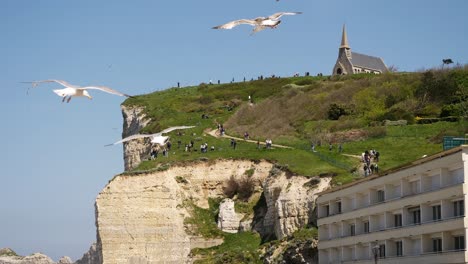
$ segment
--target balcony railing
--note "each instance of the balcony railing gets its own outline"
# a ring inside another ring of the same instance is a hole
[[[351,210],[347,210],[342,208],[342,212],[338,213],[331,214],[317,218],[319,219],[323,219],[329,217],[330,217],[341,214],[345,214],[349,212],[358,211],[356,210],[366,209],[386,203],[404,198],[408,198],[414,196],[438,191],[449,188],[458,185],[465,183],[463,182],[460,183],[452,183],[454,184],[444,186],[438,189],[433,190],[429,190],[417,193],[408,194],[393,198],[385,200],[380,202],[376,202],[371,204],[366,205],[356,208],[352,208]]]

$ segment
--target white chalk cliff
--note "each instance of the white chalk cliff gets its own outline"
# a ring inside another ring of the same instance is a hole
[[[200,207],[208,208],[208,198],[224,197],[223,186],[231,177],[241,180],[249,172],[254,171],[252,177],[257,189],[263,190],[266,206],[252,218],[240,223],[230,223],[229,229],[234,232],[235,226],[240,225],[241,230],[255,229],[263,236],[270,235],[281,238],[314,221],[314,214],[316,193],[329,187],[330,178],[314,179],[320,183],[312,188],[306,184],[311,178],[299,176],[290,176],[285,172],[277,169],[273,164],[266,161],[234,160],[209,160],[174,165],[165,170],[119,175],[110,181],[100,193],[96,200],[97,251],[99,263],[110,264],[191,263],[190,250],[196,247],[209,247],[223,242],[218,240],[208,240],[190,235],[189,228],[183,221],[191,215],[184,205],[188,199]],[[134,134],[149,123],[142,108],[123,107],[124,125],[123,137]],[[149,151],[149,144],[144,141],[136,141],[124,145],[125,170],[134,168],[143,160]],[[234,213],[229,209],[229,214]]]

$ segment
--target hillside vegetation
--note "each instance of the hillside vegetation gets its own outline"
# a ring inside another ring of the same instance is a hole
[[[192,87],[170,89],[128,99],[123,103],[128,106],[144,106],[145,114],[153,121],[139,133],[154,133],[171,126],[194,125],[195,128],[170,133],[172,146],[169,156],[143,161],[135,171],[148,170],[164,170],[175,163],[194,162],[208,162],[223,158],[256,160],[265,159],[276,163],[274,168],[306,176],[333,176],[332,184],[341,185],[362,177],[361,155],[365,150],[376,149],[380,154],[379,164],[380,171],[397,167],[427,155],[442,151],[443,136],[464,136],[467,132],[468,67],[459,67],[454,69],[434,70],[418,73],[392,73],[380,75],[363,74],[350,76],[277,78],[238,83],[215,85],[202,84]],[[196,263],[263,263],[262,259],[271,258],[275,249],[296,252],[305,246],[312,247],[312,240],[317,238],[317,229],[309,224],[283,240],[263,241],[256,232],[224,233],[217,228],[216,221],[220,199],[209,199],[209,209],[200,208],[189,201],[185,206],[192,213],[184,222],[193,228],[193,234],[209,238],[215,237],[224,239],[224,243],[215,247],[204,249],[193,249],[191,255]],[[267,149],[254,143],[238,140],[235,150],[227,137],[212,137],[208,132],[217,128],[217,124],[223,124],[227,135],[243,138],[244,132],[248,132],[251,140],[263,142],[267,139],[272,139],[273,143],[292,147]],[[251,215],[260,203],[258,199],[243,202],[238,194],[236,201],[236,211]],[[205,142],[216,149],[201,154],[199,146]],[[190,153],[183,150],[190,141],[194,142],[194,148]],[[385,125],[385,120],[397,121],[394,126]],[[337,151],[340,144],[343,151]],[[312,249],[307,248],[307,252],[312,253]],[[284,257],[280,253],[278,261]],[[311,148],[314,143],[315,153]]]
[[[159,157],[152,161],[144,161],[136,170],[146,170],[176,162],[202,159],[207,160],[226,158],[266,159],[276,162],[293,173],[309,176],[335,174],[334,184],[343,184],[360,175],[350,173],[360,167],[359,159],[352,156],[360,156],[365,150],[376,149],[381,153],[380,169],[388,169],[443,150],[442,139],[444,135],[462,136],[468,131],[463,117],[467,115],[468,77],[468,66],[449,69],[412,73],[391,73],[380,75],[366,74],[339,76],[276,78],[220,85],[201,84],[193,87],[173,88],[128,99],[123,103],[128,106],[144,106],[146,114],[153,121],[140,133],[154,133],[171,126],[186,125],[196,125],[193,129],[183,131],[183,135],[178,135],[174,132],[170,133],[173,145],[169,157]],[[257,149],[257,145],[239,140],[235,150],[231,148],[229,139],[209,136],[206,131],[215,129],[218,123],[223,124],[228,135],[241,137],[247,131],[252,139],[263,142],[270,137],[274,143],[293,147],[293,149]],[[383,120],[406,120],[407,126],[383,126]],[[199,145],[206,142],[217,150],[200,153]],[[193,139],[197,152],[184,152],[184,148]],[[311,143],[315,143],[317,152],[311,152]],[[343,145],[342,153],[337,152],[338,143]],[[251,95],[252,103],[247,100]],[[334,147],[329,150],[330,142]]]

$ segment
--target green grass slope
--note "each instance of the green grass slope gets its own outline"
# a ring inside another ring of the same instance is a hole
[[[142,162],[136,170],[146,170],[179,162],[225,158],[232,159],[270,160],[288,168],[291,172],[308,176],[333,173],[337,175],[334,180],[334,184],[343,184],[354,179],[355,175],[349,173],[360,166],[359,159],[352,157],[370,149],[377,149],[381,154],[380,169],[389,169],[442,150],[442,135],[460,136],[466,133],[466,123],[462,117],[466,116],[468,92],[468,66],[446,70],[434,70],[421,73],[391,73],[381,75],[363,74],[348,76],[320,77],[270,78],[262,80],[216,85],[201,84],[193,87],[175,88],[127,99],[123,104],[129,106],[143,106],[147,115],[153,121],[140,133],[152,133],[171,126],[192,125],[197,127],[184,131],[182,136],[174,132],[170,133],[173,147],[168,157],[159,157],[155,160]],[[226,134],[241,137],[246,130],[252,139],[263,142],[270,137],[274,143],[290,146],[294,149],[258,149],[257,145],[239,140],[235,150],[231,148],[229,139],[212,137],[205,132],[216,128],[217,123],[225,124]],[[382,126],[382,120],[407,120],[408,126]],[[203,142],[215,147],[215,151],[200,154],[199,147]],[[183,146],[194,140],[196,152],[185,152]],[[309,149],[312,142],[316,144],[318,152],[314,153]],[[343,153],[337,153],[337,144],[343,144]],[[330,143],[334,146],[331,152],[327,149]],[[247,102],[250,94],[254,104]],[[179,149],[177,141],[182,142]]]

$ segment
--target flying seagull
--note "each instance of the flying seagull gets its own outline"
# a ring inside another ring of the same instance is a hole
[[[265,29],[268,27],[273,29],[277,27],[281,22],[280,18],[285,15],[291,15],[302,14],[302,12],[279,12],[267,17],[258,17],[254,19],[242,19],[229,22],[225,24],[213,27],[213,29],[231,29],[241,24],[247,24],[253,26],[254,26],[254,28],[251,34],[253,34]]]
[[[75,85],[73,85],[65,81],[61,80],[49,79],[51,80],[44,80],[28,82],[21,82],[24,83],[32,83],[33,88],[37,86],[42,83],[49,83],[54,82],[60,84],[66,88],[60,89],[56,89],[52,91],[58,95],[58,96],[63,97],[62,102],[67,101],[68,104],[72,97],[88,97],[89,99],[93,99],[90,95],[87,90],[101,90],[101,91],[120,96],[132,97],[132,96],[125,94],[105,86],[88,86],[82,87]],[[29,93],[29,87],[28,90]]]
[[[151,139],[151,143],[153,144],[157,144],[161,146],[165,145],[167,142],[169,138],[169,136],[162,136],[162,134],[168,133],[174,130],[183,129],[193,128],[195,126],[177,126],[175,127],[171,127],[164,130],[160,132],[152,134],[138,134],[127,137],[121,140],[111,144],[106,145],[104,146],[109,146],[114,145],[125,142],[135,139],[142,138],[150,137]]]

